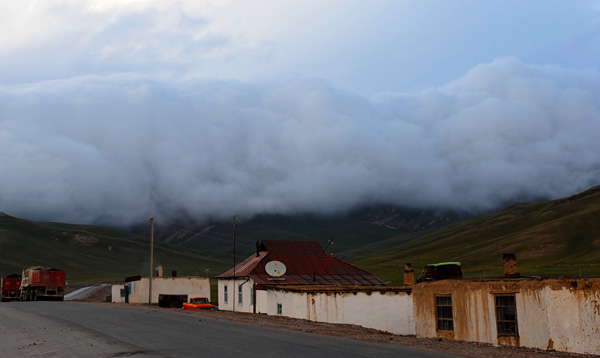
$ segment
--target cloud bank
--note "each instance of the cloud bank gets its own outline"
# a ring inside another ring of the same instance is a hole
[[[371,97],[340,89],[319,77],[293,76],[277,80],[238,81],[209,79],[169,80],[132,73],[80,77],[29,84],[0,86],[0,211],[30,219],[123,225],[145,221],[151,216],[164,221],[183,216],[196,219],[225,218],[236,214],[317,212],[334,213],[365,204],[385,203],[434,208],[447,208],[482,212],[516,201],[566,196],[600,183],[600,72],[525,64],[511,57],[473,67],[465,76],[445,85],[414,93],[384,93]]]

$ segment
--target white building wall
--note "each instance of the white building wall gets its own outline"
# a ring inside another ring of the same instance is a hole
[[[547,313],[549,337],[546,344],[552,340],[553,349],[561,351],[567,351],[579,353],[596,354],[600,354],[600,291],[597,289],[590,292],[563,287],[562,289],[553,290],[548,288],[546,293],[547,301],[546,311]],[[585,284],[585,280],[579,280],[579,284]]]
[[[207,297],[210,301],[210,278],[204,277],[161,277],[152,279],[152,304],[158,304],[159,294],[183,294],[188,295],[188,298],[193,297]],[[148,304],[149,286],[149,278],[145,277],[140,280],[131,282],[131,292],[129,296],[129,303]]]
[[[111,302],[114,303],[124,303],[125,301],[124,297],[120,295],[123,289],[124,289],[124,285],[122,284],[113,284],[111,288]]]
[[[218,293],[219,298],[218,307],[219,310],[224,310],[240,312],[254,312],[253,293],[254,282],[252,279],[244,278],[233,280],[220,279],[218,282]],[[227,286],[227,302],[225,302],[225,296],[224,287]],[[241,305],[240,302],[240,284],[241,286]]]
[[[535,347],[547,349],[547,345],[550,335],[548,321],[546,296],[547,291],[546,288],[537,289],[522,288],[520,293],[515,293],[515,298],[519,335],[519,345],[527,347]],[[490,323],[493,327],[492,333],[493,337],[497,337],[497,332],[494,296],[491,300],[493,304],[490,309],[492,313]]]
[[[268,314],[269,302],[268,303],[269,297],[268,292],[265,290],[257,290],[256,293],[256,313],[263,313]]]
[[[579,279],[514,280],[464,281],[447,280],[416,285],[413,292],[415,307],[415,318],[416,336],[421,337],[441,337],[458,340],[473,341],[494,344],[501,344],[586,354],[600,354],[600,279],[595,278]],[[517,316],[518,337],[498,337],[495,307],[495,295],[514,294]],[[436,331],[435,298],[437,294],[452,295],[454,331]]]
[[[298,292],[271,290],[259,291],[258,299],[257,312],[264,313],[271,315],[277,315],[277,305],[281,303],[282,315],[284,316],[321,322],[347,324],[353,324],[398,334],[408,335],[415,334],[412,296],[404,292],[383,291],[357,292]]]

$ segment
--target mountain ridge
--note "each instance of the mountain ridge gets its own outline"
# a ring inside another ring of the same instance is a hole
[[[470,218],[457,213],[396,207],[366,208],[342,215],[325,217],[307,214],[298,216],[264,215],[237,221],[235,250],[233,244],[233,222],[204,224],[176,223],[157,226],[156,237],[168,238],[165,243],[155,239],[156,265],[163,265],[166,271],[177,268],[181,275],[215,275],[231,266],[234,249],[236,254],[235,262],[239,262],[256,250],[255,242],[263,240],[312,240],[320,242],[328,253],[373,273],[394,284],[401,284],[404,264],[410,261],[416,269],[425,264],[446,261],[460,261],[467,276],[502,275],[501,254],[516,253],[520,272],[527,275],[552,276],[600,275],[600,185],[564,198],[534,203],[517,202],[491,214]],[[13,217],[2,212],[0,216],[0,274],[11,274],[29,266],[38,264],[67,269],[75,280],[120,280],[125,276],[146,273],[149,269],[149,225],[137,228],[138,232],[128,232],[107,227],[46,222],[35,222]]]

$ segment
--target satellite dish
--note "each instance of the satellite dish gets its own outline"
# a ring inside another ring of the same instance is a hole
[[[279,277],[285,274],[286,270],[286,266],[281,262],[277,261],[269,261],[265,266],[266,273],[274,277]]]

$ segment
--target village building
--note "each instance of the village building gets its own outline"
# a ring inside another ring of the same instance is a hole
[[[328,323],[354,324],[398,334],[467,341],[587,354],[600,354],[600,278],[548,278],[521,276],[517,271],[515,255],[504,255],[505,276],[493,278],[433,279],[414,284],[414,271],[408,263],[404,271],[405,287],[385,287],[380,279],[347,264],[338,266],[339,261],[326,254],[317,243],[265,241],[253,256],[236,266],[235,278],[231,269],[219,276],[219,309],[234,310],[238,311],[277,315]],[[339,276],[340,267],[350,270]],[[269,273],[269,269],[281,271]]]
[[[284,310],[290,309],[283,301],[273,300],[275,290],[268,294],[267,286],[289,287],[326,285],[331,286],[382,286],[386,283],[376,276],[342,261],[326,253],[318,242],[312,241],[263,241],[257,248],[256,253],[249,257],[241,263],[217,276],[219,297],[218,306],[220,310],[261,313],[275,312],[282,315]]]
[[[194,297],[205,297],[210,300],[210,277],[190,276],[188,277],[156,277],[152,278],[152,304],[159,304],[159,295],[185,295],[189,298]],[[126,279],[126,282],[118,284],[112,285],[112,302],[124,303],[149,304],[149,277],[134,276]]]
[[[352,324],[402,335],[415,335],[415,325],[413,311],[413,301],[410,287],[362,286],[318,286],[305,285],[303,286],[266,286],[261,290],[257,290],[257,310],[268,315],[281,315],[294,318],[337,324]]]
[[[505,255],[505,277],[496,278],[454,279],[424,282],[414,286],[412,296],[414,307],[414,317],[416,337],[431,337],[552,350],[589,354],[600,354],[600,278],[557,278],[521,277],[516,270],[516,260],[513,255]]]
[[[117,284],[112,284],[111,289],[111,302],[114,303],[125,303],[125,287],[124,283],[121,283]]]

